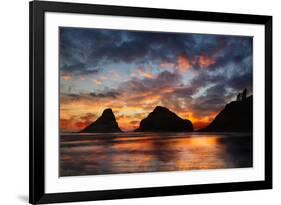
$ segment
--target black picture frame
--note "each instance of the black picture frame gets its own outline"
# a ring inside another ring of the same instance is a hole
[[[30,137],[29,150],[30,154],[29,161],[29,202],[32,204],[38,204],[64,202],[86,201],[97,200],[130,198],[192,194],[251,190],[272,189],[272,17],[259,15],[238,14],[207,12],[146,8],[84,4],[40,1],[32,1],[29,9],[30,13],[30,80],[30,111],[29,115],[30,131]],[[54,193],[50,194],[45,192],[45,165],[44,160],[45,154],[44,137],[45,125],[44,127],[45,111],[45,79],[44,65],[45,61],[44,56],[44,37],[45,13],[48,12],[76,13],[120,16],[137,17],[144,17],[170,19],[195,20],[200,21],[236,23],[265,25],[265,111],[265,180],[261,181],[254,181],[227,183],[191,185],[128,189],[99,191],[89,191],[65,193]]]

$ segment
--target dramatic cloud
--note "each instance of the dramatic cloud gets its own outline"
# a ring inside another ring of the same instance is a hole
[[[129,31],[98,29],[64,28],[63,26],[60,30],[60,97],[61,127],[64,131],[77,131],[97,118],[105,108],[112,108],[120,126],[124,130],[132,130],[136,128],[141,120],[158,105],[166,106],[183,118],[187,118],[192,121],[196,129],[206,126],[227,103],[235,99],[237,93],[246,88],[252,93],[253,71],[253,48],[252,37],[217,35],[155,32]]]
[[[207,68],[212,65],[215,64],[216,61],[212,58],[207,56],[198,56],[195,61],[197,65],[201,68]]]
[[[252,50],[251,45],[251,38],[229,36],[193,34],[142,32],[90,29],[60,28],[60,65],[61,69],[70,72],[74,72],[89,73],[97,71],[98,66],[114,62],[137,63],[145,63],[149,61],[155,61],[164,60],[178,65],[180,69],[187,69],[191,67],[191,59],[196,60],[199,66],[206,67],[210,65],[217,66],[221,66],[229,61],[238,62],[242,60],[245,55],[251,55]]]
[[[118,92],[114,91],[108,91],[110,92],[100,93],[96,93],[92,92],[88,94],[92,97],[103,98],[117,98],[120,94]]]
[[[177,67],[180,72],[184,72],[191,68],[192,66],[191,62],[190,61],[187,57],[183,56],[179,56],[177,60]]]

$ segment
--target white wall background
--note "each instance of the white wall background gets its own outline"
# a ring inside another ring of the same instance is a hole
[[[1,165],[0,174],[0,204],[27,204],[28,198],[28,86],[28,47],[29,43],[28,32],[28,0],[19,0],[9,1],[1,1],[0,21],[1,25],[0,36],[0,92],[1,96],[0,101],[0,161]],[[72,0],[72,2],[81,2],[101,4],[164,8],[194,10],[226,12],[273,15],[274,26],[273,29],[273,61],[274,109],[274,189],[263,191],[253,191],[230,193],[207,194],[149,198],[92,202],[78,203],[82,204],[124,205],[135,204],[190,204],[201,205],[199,204],[234,205],[247,203],[256,204],[277,204],[281,199],[281,195],[280,191],[281,185],[281,171],[280,167],[281,145],[280,134],[281,128],[280,124],[281,120],[281,95],[279,90],[281,87],[279,77],[281,77],[281,63],[280,59],[281,47],[280,41],[281,31],[281,15],[279,1],[275,0],[257,0],[253,1],[249,0],[195,0],[191,1],[183,0],[151,0],[149,1],[141,0]]]

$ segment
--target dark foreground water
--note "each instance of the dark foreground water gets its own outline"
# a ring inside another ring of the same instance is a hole
[[[213,169],[233,168],[252,167],[253,162],[252,145],[252,133],[153,133],[113,133],[111,134],[81,134],[61,135],[60,146],[60,176],[94,175],[109,174],[147,172],[172,171],[192,170]]]

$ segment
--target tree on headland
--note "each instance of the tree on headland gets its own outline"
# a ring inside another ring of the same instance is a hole
[[[238,93],[236,101],[241,101],[241,93]]]
[[[246,87],[243,91],[242,96],[242,100],[245,100],[247,97],[247,93],[248,91]]]
[[[248,92],[247,88],[245,88],[242,93],[238,93],[236,101],[242,101],[246,100]]]

